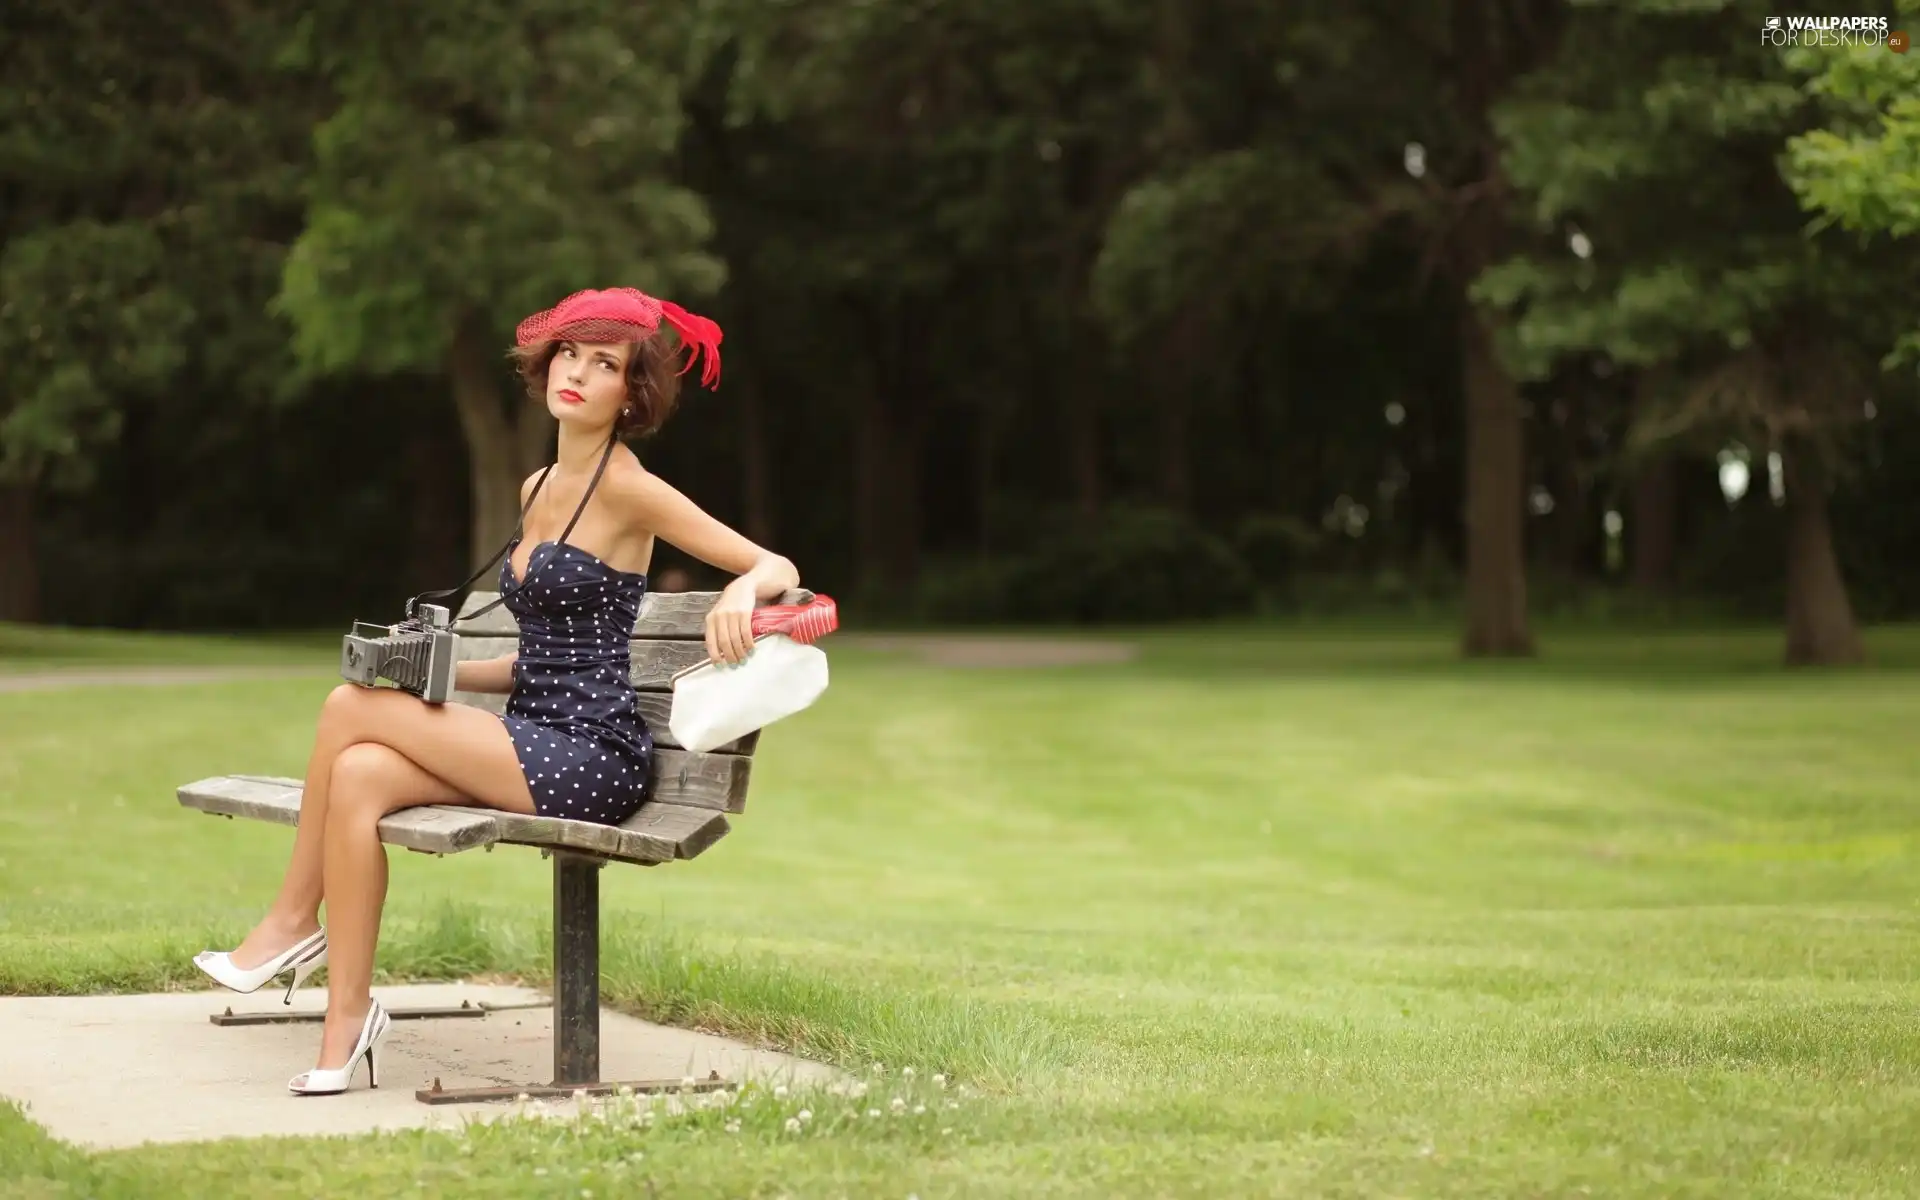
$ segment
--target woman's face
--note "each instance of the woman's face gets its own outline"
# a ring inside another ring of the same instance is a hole
[[[547,407],[556,419],[590,428],[611,425],[628,405],[626,367],[632,348],[627,344],[562,341],[549,364],[546,394]]]

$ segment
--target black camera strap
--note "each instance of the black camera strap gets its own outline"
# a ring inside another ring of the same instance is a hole
[[[555,464],[550,463],[543,470],[518,519],[515,532],[492,557],[466,580],[451,588],[423,593],[409,600],[404,610],[409,619],[413,616],[420,601],[432,598],[449,597],[461,592],[492,568],[524,534],[524,522]],[[556,543],[565,543],[583,512],[609,462],[617,440],[616,436],[610,435],[605,449],[587,488],[573,514]],[[464,615],[461,620],[471,620],[504,603],[506,596],[504,592],[493,601],[472,613]],[[524,587],[529,580],[521,579],[518,586]],[[528,570],[533,571],[531,556]]]

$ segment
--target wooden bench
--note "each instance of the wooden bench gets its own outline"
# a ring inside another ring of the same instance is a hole
[[[648,866],[695,858],[730,831],[729,816],[744,810],[758,732],[707,753],[689,752],[676,745],[668,728],[672,676],[705,659],[704,620],[718,596],[717,592],[646,594],[630,647],[631,677],[655,743],[651,799],[620,826],[520,815],[480,807],[426,806],[389,814],[377,826],[382,842],[438,856],[508,843],[536,847],[553,860],[554,1074],[550,1084],[465,1089],[421,1088],[415,1096],[424,1103],[440,1103],[611,1092],[623,1086],[639,1092],[682,1087],[683,1081],[602,1081],[599,1077],[599,870],[610,861]],[[191,782],[177,789],[180,804],[209,814],[297,825],[303,786],[300,779],[258,775],[225,775]],[[517,649],[517,625],[504,605],[471,621],[466,615],[494,600],[495,592],[469,594],[455,623],[462,660],[496,658]],[[501,713],[507,697],[457,691],[452,701]],[[485,1008],[399,1010],[394,1017],[485,1016]],[[316,1012],[237,1018],[229,1011],[215,1023],[243,1023],[250,1020],[320,1019]],[[813,595],[803,589],[783,595],[774,603],[805,604]],[[694,1086],[720,1087],[718,1078]]]

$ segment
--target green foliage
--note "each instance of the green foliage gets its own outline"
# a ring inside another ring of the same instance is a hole
[[[1814,53],[1803,49],[1793,62],[1808,75],[1807,90],[1821,101],[1827,118],[1823,127],[1804,131],[1788,141],[1783,172],[1801,202],[1824,221],[1861,235],[1876,253],[1912,271],[1916,258],[1911,238],[1920,232],[1920,74],[1920,55],[1887,53],[1885,49],[1860,47]],[[1901,295],[1895,319],[1903,323],[1886,365],[1912,365],[1920,361],[1920,306],[1910,294]],[[1920,18],[1920,4],[1904,0],[1897,7],[1903,17]]]
[[[1247,564],[1225,540],[1171,511],[1119,504],[1090,521],[1061,513],[1039,525],[1025,551],[1000,559],[932,572],[921,588],[921,608],[935,620],[1093,623],[1166,621],[1250,611],[1255,598],[1255,579]]]
[[[1231,544],[1259,585],[1266,589],[1288,585],[1303,571],[1314,565],[1327,540],[1326,533],[1301,520],[1284,514],[1254,513],[1242,519],[1235,529]]]
[[[457,322],[474,313],[504,337],[516,320],[579,288],[627,285],[676,296],[710,292],[723,280],[723,266],[703,248],[712,226],[701,198],[669,181],[681,122],[679,99],[688,31],[671,10],[559,0],[526,3],[442,3],[405,5],[330,4],[310,11],[286,49],[285,62],[323,78],[338,100],[314,133],[315,164],[307,223],[289,253],[278,305],[294,323],[300,360],[314,370],[438,368]]]
[[[1580,48],[1530,78],[1498,115],[1507,172],[1526,200],[1543,247],[1514,255],[1482,274],[1474,296],[1514,317],[1503,350],[1523,376],[1542,380],[1586,354],[1665,373],[1674,386],[1645,390],[1635,415],[1635,440],[1740,436],[1768,446],[1787,434],[1807,434],[1831,451],[1834,433],[1858,422],[1888,312],[1916,294],[1904,266],[1813,228],[1783,173],[1790,140],[1823,118],[1824,108],[1798,72],[1807,60],[1759,41],[1764,11],[1758,3],[1674,4],[1619,0],[1576,8],[1566,44]]]
[[[1296,154],[1270,148],[1229,150],[1168,175],[1149,178],[1134,186],[1118,204],[1108,225],[1089,285],[1096,309],[1117,338],[1129,342],[1176,323],[1190,305],[1209,311],[1237,302],[1257,302],[1277,294],[1307,307],[1313,300],[1311,267],[1340,237],[1342,220],[1350,220],[1315,163]]]
[[[281,254],[276,237],[290,217],[307,114],[300,91],[280,88],[269,105],[256,102],[268,89],[259,63],[276,30],[271,17],[190,5],[155,10],[131,3],[78,6],[24,0],[9,7],[10,36],[0,49],[0,191],[9,201],[0,215],[0,476],[82,485],[92,477],[91,450],[116,437],[130,405],[155,402],[181,415],[165,394],[196,375],[271,395],[284,354],[284,333],[263,311]]]
[[[87,442],[109,439],[118,432],[121,398],[165,383],[186,359],[185,344],[194,316],[190,301],[167,277],[165,249],[151,226],[128,222],[108,224],[84,220],[46,228],[9,240],[0,261],[0,380],[11,400],[0,412],[0,476],[29,476],[47,462],[81,468],[80,450]]]

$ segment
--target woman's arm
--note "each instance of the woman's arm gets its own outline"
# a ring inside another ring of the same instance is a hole
[[[726,587],[707,619],[706,643],[710,657],[718,661],[737,662],[745,657],[752,647],[751,618],[757,602],[773,600],[800,584],[798,568],[787,558],[764,549],[699,508],[689,498],[651,472],[635,472],[626,489],[637,520],[661,539],[713,566],[738,576]]]
[[[461,661],[455,664],[454,690],[484,694],[507,694],[512,691],[514,679],[514,667],[517,657],[517,651],[494,659]]]

